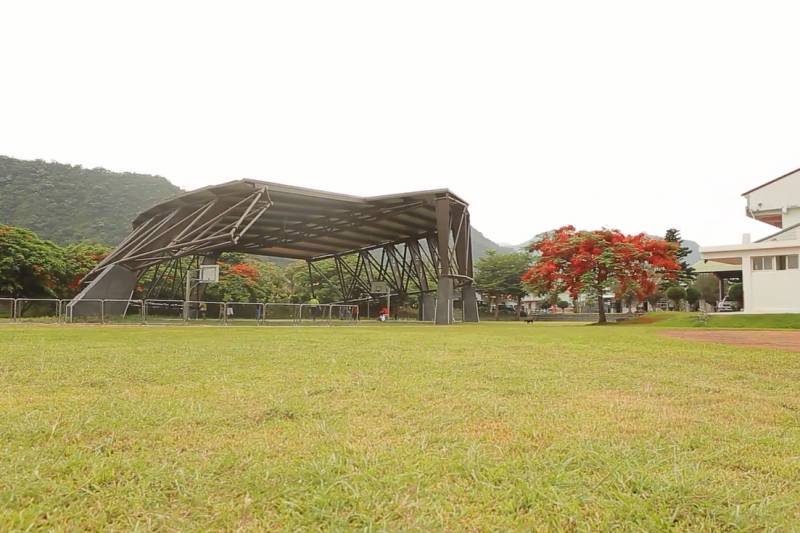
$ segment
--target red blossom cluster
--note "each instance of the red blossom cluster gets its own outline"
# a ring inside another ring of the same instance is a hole
[[[659,280],[675,279],[681,268],[677,260],[678,244],[650,237],[644,234],[626,235],[617,230],[578,231],[572,226],[565,226],[533,245],[531,251],[540,253],[540,258],[522,279],[544,292],[555,293],[569,291],[571,298],[577,298],[579,293],[589,290],[597,291],[612,281],[619,283],[620,295],[633,291],[641,300],[655,293]]]
[[[258,275],[258,271],[253,266],[241,263],[230,266],[227,270],[227,273],[236,275],[244,277],[253,280],[257,279]]]

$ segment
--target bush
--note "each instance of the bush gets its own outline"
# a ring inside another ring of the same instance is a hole
[[[744,300],[743,287],[742,283],[738,283],[731,285],[728,291],[727,297],[732,300],[736,301],[740,307],[744,307]]]
[[[687,299],[687,291],[683,287],[677,286],[672,286],[667,290],[666,294],[668,299],[674,302],[677,309],[681,300]]]

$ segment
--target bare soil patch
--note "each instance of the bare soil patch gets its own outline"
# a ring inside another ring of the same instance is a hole
[[[717,330],[711,331],[681,330],[666,330],[658,333],[665,336],[681,339],[724,344],[777,349],[795,352],[800,352],[800,331],[739,331]]]

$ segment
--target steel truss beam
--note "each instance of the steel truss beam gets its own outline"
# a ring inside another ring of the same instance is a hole
[[[147,296],[181,291],[186,274],[187,256],[214,256],[227,251],[303,259],[308,262],[309,279],[329,285],[342,302],[371,297],[372,281],[385,280],[394,295],[436,294],[436,323],[452,323],[452,305],[457,287],[461,289],[464,301],[474,299],[470,220],[467,205],[449,191],[441,190],[368,198],[361,198],[249,180],[242,180],[187,193],[161,203],[136,217],[134,231],[83,280],[88,284],[83,298],[92,298],[95,280],[119,267],[119,278],[140,277],[150,268],[154,276]],[[333,272],[318,263],[330,259],[334,267]]]

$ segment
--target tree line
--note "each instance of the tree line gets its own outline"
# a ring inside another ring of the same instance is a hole
[[[670,228],[663,239],[648,236],[644,234],[626,235],[616,230],[579,231],[570,225],[537,236],[528,250],[509,254],[490,253],[476,262],[475,284],[479,291],[496,303],[503,299],[515,299],[518,318],[522,300],[528,293],[537,296],[548,307],[555,305],[563,310],[571,304],[559,297],[566,293],[575,303],[582,294],[598,305],[599,321],[606,322],[605,309],[601,302],[608,291],[632,308],[645,301],[653,305],[664,299],[672,300],[677,310],[684,300],[693,309],[701,299],[714,305],[718,298],[718,286],[715,278],[710,275],[697,276],[694,269],[684,261],[690,250],[683,246],[679,230]],[[499,305],[495,305],[495,317],[499,312]]]
[[[104,245],[86,241],[62,246],[39,237],[29,229],[0,224],[0,298],[48,298],[71,299],[81,291],[83,278],[103,260],[113,248]],[[338,302],[342,298],[324,279],[343,279],[347,285],[353,282],[351,271],[341,272],[333,259],[316,262],[314,271],[310,274],[306,261],[290,261],[283,266],[268,260],[240,253],[221,253],[217,260],[220,270],[219,283],[205,284],[203,298],[208,301],[305,303],[315,297],[322,303]],[[150,269],[141,277],[133,295],[134,299],[152,298],[167,299],[176,297],[174,283],[157,284],[158,271]],[[342,258],[356,271],[357,256]],[[184,258],[180,266],[184,270],[190,267],[191,258]],[[174,282],[175,272],[163,276],[167,282]],[[179,300],[183,297],[182,287],[178,287]],[[435,280],[430,279],[431,286],[435,286]]]
[[[518,315],[521,301],[527,294],[537,294],[546,305],[555,305],[563,309],[570,305],[558,296],[566,293],[575,301],[582,293],[599,303],[608,290],[631,307],[647,300],[653,304],[664,298],[672,300],[677,307],[683,300],[694,306],[701,298],[710,303],[716,303],[717,284],[703,277],[699,278],[684,260],[689,251],[682,246],[679,230],[670,229],[663,240],[642,234],[630,236],[615,230],[578,231],[569,226],[539,236],[526,251],[503,254],[490,251],[476,262],[475,285],[481,294],[497,302],[501,299],[516,299]],[[104,245],[85,241],[64,246],[40,238],[29,229],[0,224],[0,298],[72,298],[80,292],[83,279],[112,249]],[[220,266],[220,282],[205,286],[204,299],[210,301],[304,303],[315,297],[322,303],[338,301],[342,298],[324,279],[344,279],[349,285],[352,281],[350,272],[340,272],[334,260],[319,261],[315,266],[323,275],[310,274],[305,261],[292,261],[282,267],[270,261],[239,253],[222,253],[217,261]],[[134,298],[144,298],[153,280],[154,270],[143,274],[134,294]],[[168,298],[176,296],[165,292],[148,295],[154,298]],[[599,304],[600,321],[605,321],[604,306]],[[356,256],[345,258],[355,270]],[[435,287],[435,280],[428,280]]]

